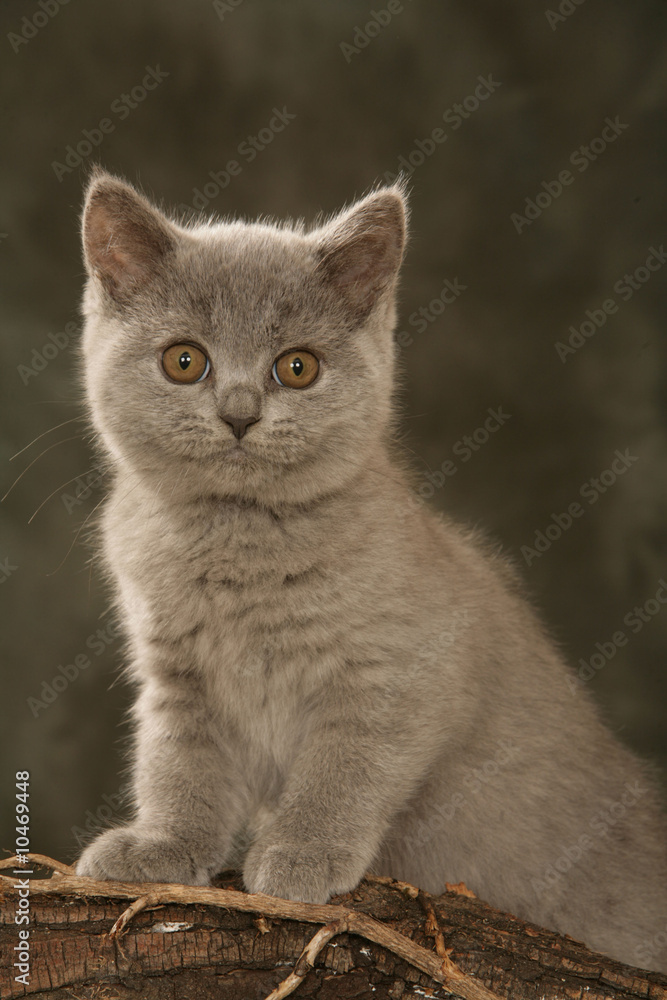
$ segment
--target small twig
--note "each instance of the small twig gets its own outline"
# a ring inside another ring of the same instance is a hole
[[[108,933],[109,939],[117,939],[125,932],[130,922],[134,916],[143,910],[160,904],[158,899],[154,898],[154,894],[149,894],[138,898],[128,907],[123,912],[117,919]]]
[[[456,894],[465,896],[471,898],[476,899],[477,897],[475,893],[469,889],[463,881],[456,883],[445,882],[445,891],[450,892],[455,892]]]
[[[365,880],[371,882],[375,882],[380,884],[389,885],[398,890],[410,898],[415,899],[422,890],[410,883],[392,878],[388,876],[381,876],[366,874]]]
[[[445,944],[443,933],[439,925],[435,911],[432,905],[424,896],[420,896],[420,900],[427,916],[425,927],[426,934],[434,938],[435,948],[437,954],[442,960],[442,970],[450,979],[455,980],[460,978],[464,978],[464,974],[453,961],[451,958],[452,949],[448,949]]]
[[[33,853],[25,853],[22,857],[31,862],[58,873],[73,876],[77,874],[75,868],[44,855]],[[0,861],[0,869],[22,868],[24,864],[17,855],[13,855]]]
[[[344,917],[321,928],[311,939],[301,953],[292,972],[281,982],[279,986],[267,996],[265,1000],[282,1000],[296,990],[305,976],[314,966],[317,956],[333,937],[348,930],[348,922]]]

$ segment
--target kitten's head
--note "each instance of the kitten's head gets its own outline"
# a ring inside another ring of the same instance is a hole
[[[379,189],[323,225],[307,232],[301,226],[235,222],[180,226],[166,217],[126,183],[98,170],[89,184],[83,216],[84,256],[89,277],[83,303],[86,322],[83,346],[87,394],[94,423],[113,460],[180,493],[298,502],[327,491],[372,462],[385,443],[391,418],[396,281],[405,242],[406,203],[400,186]]]

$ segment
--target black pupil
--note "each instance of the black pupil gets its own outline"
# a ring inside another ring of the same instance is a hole
[[[304,368],[304,364],[300,358],[295,358],[290,364],[291,369],[296,376],[300,376],[303,372]]]
[[[190,366],[192,359],[190,353],[186,351],[180,355],[179,360],[179,364],[180,368],[184,371]]]

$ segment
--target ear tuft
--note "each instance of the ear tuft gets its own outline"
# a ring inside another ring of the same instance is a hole
[[[86,265],[89,274],[99,279],[111,296],[118,300],[127,299],[135,291],[150,281],[165,259],[175,248],[176,232],[172,224],[130,185],[97,168],[93,173],[87,190],[82,223],[83,246]]]
[[[326,283],[339,292],[356,320],[361,321],[368,315],[382,294],[394,284],[402,259],[405,244],[407,211],[405,197],[400,186],[382,189],[370,195],[336,218],[325,228],[318,245],[319,257],[318,269]]]

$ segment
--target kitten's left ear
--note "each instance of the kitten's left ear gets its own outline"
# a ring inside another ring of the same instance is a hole
[[[82,222],[82,234],[85,262],[89,274],[99,279],[112,297],[120,301],[125,300],[152,278],[176,246],[176,230],[171,223],[130,185],[98,169],[93,175],[87,191]]]
[[[401,263],[405,244],[407,223],[407,203],[402,189],[397,186],[376,191],[333,220],[323,231],[318,242],[319,263],[317,267],[325,282],[338,292],[355,318],[360,322],[370,312],[383,293],[393,286]]]

